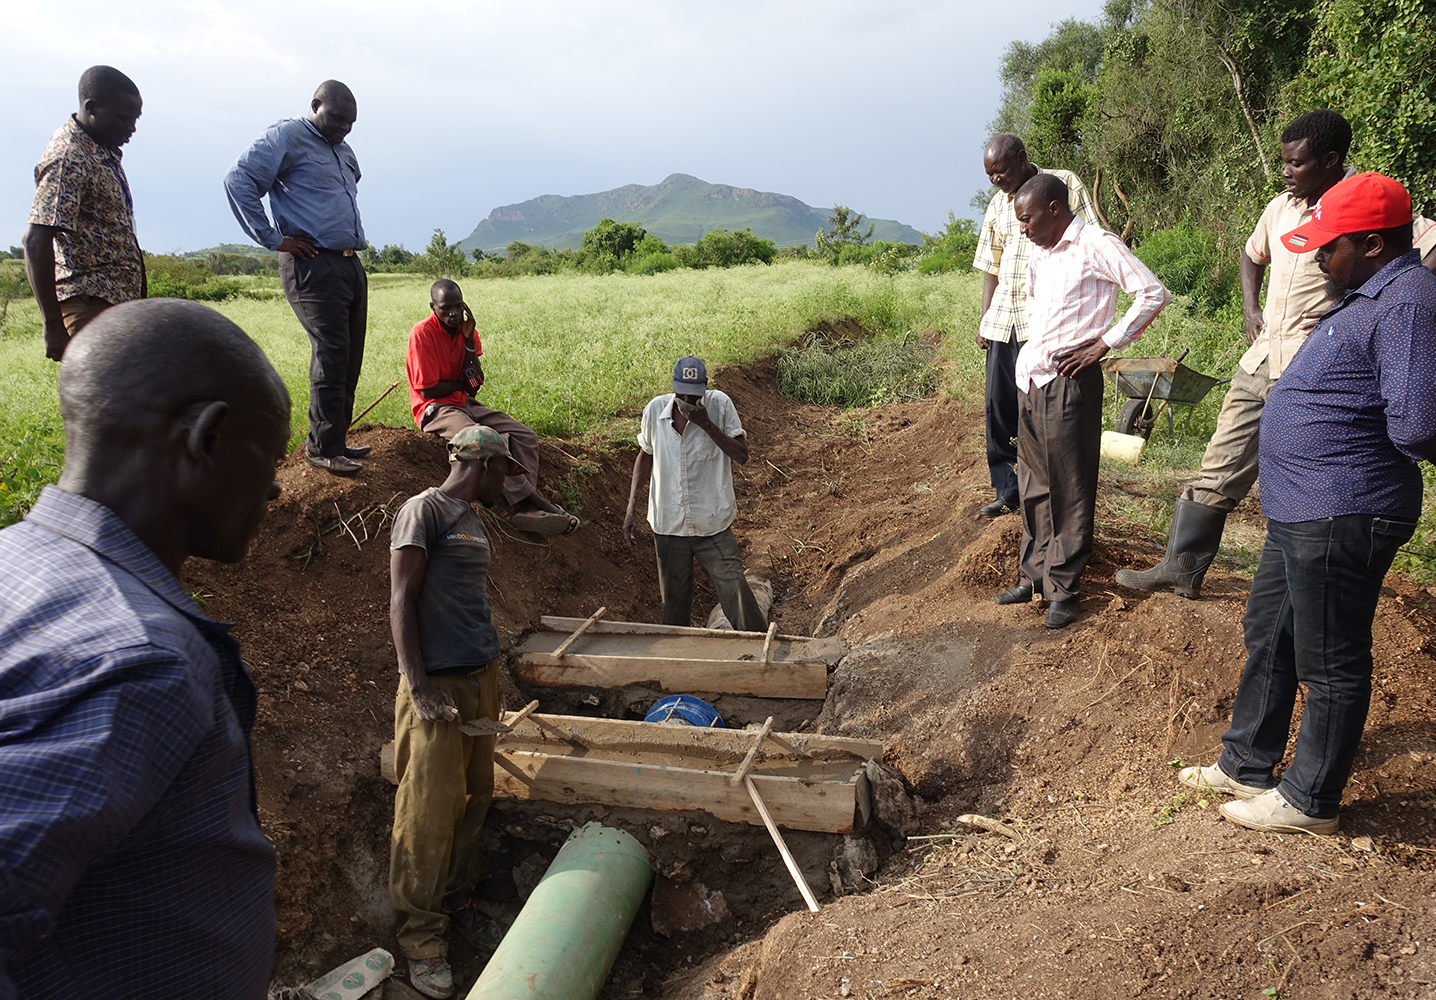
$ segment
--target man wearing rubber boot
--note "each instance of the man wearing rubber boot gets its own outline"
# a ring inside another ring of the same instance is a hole
[[[1243,622],[1247,656],[1217,764],[1182,769],[1178,780],[1236,796],[1220,808],[1227,821],[1261,831],[1336,834],[1339,806],[1359,748],[1371,697],[1373,622],[1383,579],[1399,547],[1412,536],[1422,509],[1422,477],[1418,462],[1436,459],[1436,281],[1411,246],[1411,200],[1401,184],[1380,174],[1362,173],[1341,182],[1324,195],[1310,222],[1281,237],[1292,252],[1314,254],[1339,303],[1325,314],[1270,396],[1261,419],[1261,504],[1268,535],[1250,590]],[[1290,726],[1300,688],[1305,687],[1305,703],[1293,755],[1278,783],[1273,772],[1286,753]]]
[[[1252,233],[1239,264],[1248,351],[1240,359],[1218,417],[1216,430],[1206,449],[1198,478],[1184,488],[1175,501],[1165,556],[1156,567],[1143,571],[1118,569],[1115,582],[1138,590],[1170,589],[1187,598],[1198,598],[1204,575],[1218,551],[1226,517],[1248,493],[1257,479],[1259,422],[1266,397],[1331,301],[1324,279],[1311,254],[1293,254],[1278,237],[1309,221],[1318,199],[1348,173],[1343,161],[1351,141],[1351,128],[1344,118],[1332,110],[1318,110],[1299,116],[1282,132],[1281,150],[1286,191],[1270,201]],[[1259,299],[1264,271],[1272,269],[1264,310]]]
[[[395,704],[395,766],[398,779],[391,850],[390,897],[401,924],[398,935],[414,987],[430,998],[449,997],[454,989],[445,934],[453,927],[478,947],[497,945],[498,932],[468,897],[479,875],[479,835],[492,797],[494,736],[465,734],[459,723],[499,719],[498,672],[500,644],[485,595],[491,551],[483,521],[471,506],[474,500],[491,507],[502,495],[506,477],[523,471],[502,437],[491,428],[475,424],[456,433],[449,443],[450,473],[442,485],[425,490],[405,503],[395,517],[391,537],[391,628],[401,676]]]

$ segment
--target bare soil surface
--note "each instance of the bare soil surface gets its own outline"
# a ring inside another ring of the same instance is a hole
[[[826,703],[714,699],[732,727],[778,717],[778,727],[878,739],[917,808],[849,838],[791,832],[787,838],[824,907],[809,915],[764,830],[719,823],[709,817],[496,803],[488,827],[491,874],[478,896],[505,923],[574,824],[597,818],[638,835],[665,878],[723,893],[727,916],[701,931],[658,933],[646,904],[602,995],[681,998],[932,997],[1436,998],[1436,716],[1433,712],[1432,594],[1402,578],[1389,577],[1375,623],[1375,698],[1336,838],[1255,835],[1220,820],[1215,802],[1177,786],[1176,764],[1213,761],[1244,657],[1241,624],[1247,581],[1219,558],[1201,601],[1123,591],[1111,582],[1115,568],[1155,561],[1164,540],[1116,517],[1130,480],[1104,480],[1096,545],[1079,622],[1058,633],[1043,628],[1041,605],[997,607],[990,598],[1016,580],[1017,519],[982,520],[974,511],[989,498],[979,410],[944,399],[844,414],[779,398],[769,362],[714,372],[715,383],[735,398],[754,452],[737,476],[740,539],[748,565],[773,577],[782,632],[843,636],[851,650],[831,675]],[[235,568],[191,562],[185,580],[214,617],[233,621],[262,694],[255,743],[262,823],[280,851],[277,983],[296,985],[378,944],[398,954],[386,886],[393,789],[378,775],[379,746],[391,738],[396,669],[387,627],[387,511],[445,476],[443,446],[413,431],[365,427],[352,437],[376,451],[357,480],[335,479],[291,457],[279,474],[284,488],[247,560]],[[607,604],[610,617],[657,621],[660,606],[650,540],[630,549],[620,532],[633,449],[545,441],[541,482],[586,521],[576,536],[540,542],[493,516],[492,608],[507,646],[548,613],[582,617]],[[520,690],[508,671],[502,684],[509,709],[538,696],[543,710],[640,719],[658,692]],[[464,989],[483,961],[460,941],[451,953]],[[1010,837],[958,822],[974,812],[1002,820]],[[1249,500],[1233,525],[1259,537],[1261,517]],[[694,617],[704,618],[713,596],[700,588]]]

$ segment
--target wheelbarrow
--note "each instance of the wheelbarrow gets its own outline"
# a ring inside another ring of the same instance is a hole
[[[1101,364],[1104,372],[1112,375],[1119,398],[1125,396],[1128,401],[1122,406],[1114,423],[1116,433],[1148,438],[1163,412],[1167,414],[1169,431],[1174,432],[1173,409],[1178,406],[1187,407],[1187,415],[1182,434],[1186,433],[1195,408],[1213,387],[1231,381],[1208,376],[1181,364],[1189,351],[1185,351],[1177,359],[1120,357],[1104,359]]]

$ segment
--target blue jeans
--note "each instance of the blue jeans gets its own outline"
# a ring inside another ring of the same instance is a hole
[[[1306,686],[1307,696],[1293,759],[1279,783],[1282,796],[1302,813],[1319,818],[1336,817],[1342,793],[1351,772],[1370,703],[1372,668],[1372,625],[1383,578],[1399,547],[1413,535],[1415,521],[1366,515],[1351,515],[1293,524],[1268,521],[1266,543],[1249,594],[1243,625],[1248,656],[1236,695],[1231,724],[1218,765],[1225,774],[1245,784],[1271,788],[1274,769],[1284,755],[1299,683]]]

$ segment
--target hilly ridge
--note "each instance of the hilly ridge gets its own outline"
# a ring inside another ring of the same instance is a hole
[[[465,250],[499,251],[515,240],[555,248],[579,248],[583,233],[605,217],[620,221],[640,221],[648,231],[670,243],[692,243],[713,229],[751,229],[754,234],[783,246],[811,243],[818,229],[827,227],[828,211],[816,209],[791,196],[726,185],[711,184],[693,176],[675,173],[653,186],[630,184],[605,192],[574,196],[544,195],[522,203],[495,208],[459,245]],[[916,229],[895,221],[874,219],[874,238],[911,243],[921,242],[921,235]]]

